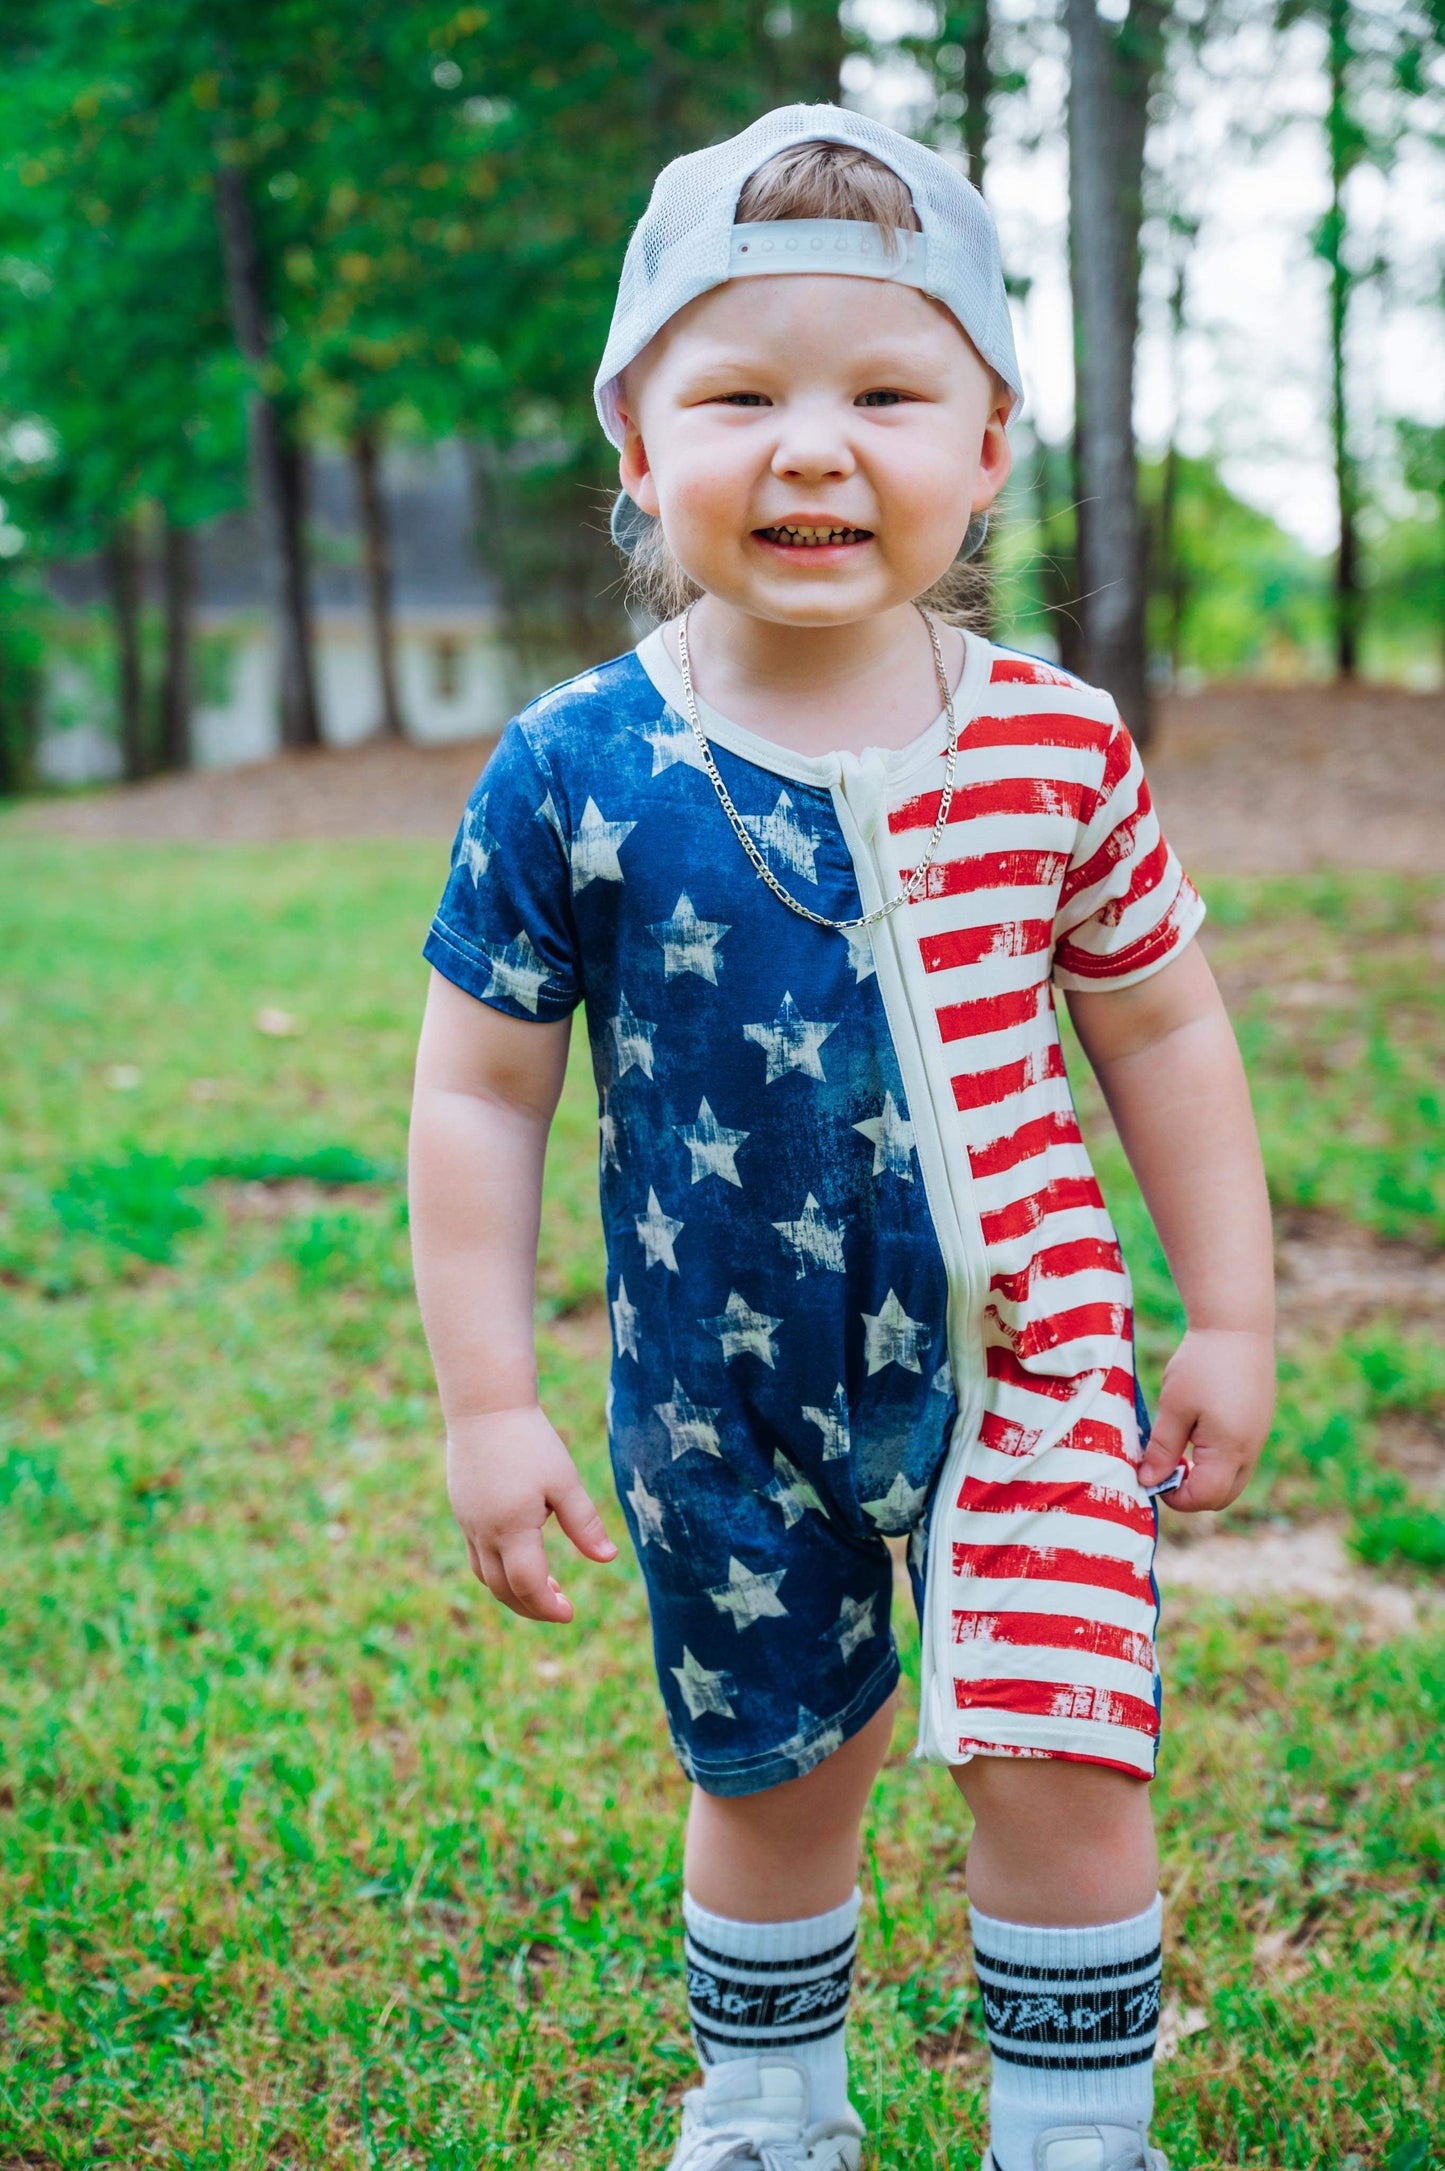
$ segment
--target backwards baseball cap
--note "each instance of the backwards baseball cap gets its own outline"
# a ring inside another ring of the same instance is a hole
[[[829,103],[799,103],[775,109],[726,141],[679,157],[662,169],[626,250],[610,332],[593,390],[602,430],[619,450],[626,437],[618,408],[619,376],[672,317],[695,297],[735,278],[793,272],[843,273],[911,285],[942,302],[1013,394],[1008,423],[1020,412],[1023,396],[995,226],[982,197],[966,178],[937,153],[874,119]],[[892,252],[873,223],[858,220],[808,219],[736,224],[736,207],[745,183],[760,166],[789,146],[814,141],[837,142],[863,150],[898,175],[910,192],[922,232],[897,228]],[[627,552],[653,523],[624,492],[613,507],[613,539]]]

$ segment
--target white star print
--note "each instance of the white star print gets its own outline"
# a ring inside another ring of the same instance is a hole
[[[794,1736],[780,1746],[780,1753],[789,1757],[799,1776],[812,1769],[843,1744],[842,1728],[835,1723],[821,1727],[815,1715],[800,1705],[798,1709],[798,1726]]]
[[[675,1377],[670,1402],[653,1406],[668,1432],[674,1462],[693,1449],[721,1458],[720,1436],[713,1421],[719,1413],[718,1408],[707,1408],[694,1404]]]
[[[866,929],[844,930],[849,953],[849,962],[855,972],[855,984],[876,973],[876,962],[870,937]]]
[[[886,1091],[883,1107],[878,1116],[855,1123],[853,1128],[869,1139],[875,1147],[872,1173],[876,1178],[886,1172],[912,1182],[911,1156],[915,1140],[914,1126],[901,1113],[890,1091]]]
[[[708,1594],[719,1611],[730,1614],[739,1633],[761,1617],[787,1617],[788,1609],[776,1595],[778,1587],[788,1571],[784,1569],[761,1572],[750,1571],[737,1557],[730,1557],[728,1583],[708,1589]]]
[[[742,815],[743,825],[752,835],[764,856],[801,875],[812,884],[817,881],[814,863],[818,839],[815,833],[803,829],[792,814],[793,801],[785,789],[780,794],[770,815]]]
[[[526,931],[522,930],[512,943],[495,948],[482,941],[479,945],[485,953],[490,970],[490,978],[486,993],[488,997],[500,995],[510,998],[535,1015],[538,1010],[539,994],[549,977],[549,972]]]
[[[640,1470],[634,1467],[634,1486],[625,1496],[634,1512],[638,1528],[639,1542],[644,1549],[649,1542],[655,1542],[663,1550],[672,1550],[663,1533],[663,1509],[661,1500],[649,1492]]]
[[[781,1324],[781,1319],[753,1311],[739,1292],[734,1288],[730,1293],[723,1313],[699,1322],[710,1332],[720,1337],[724,1362],[729,1362],[737,1355],[754,1354],[772,1369],[775,1365],[776,1352],[773,1346],[773,1330]]]
[[[809,1262],[830,1271],[846,1272],[843,1248],[844,1220],[834,1224],[824,1217],[815,1196],[810,1191],[805,1197],[803,1216],[797,1220],[776,1222],[772,1224],[798,1256],[795,1278],[805,1277]]]
[[[621,1164],[618,1149],[618,1129],[617,1120],[610,1112],[607,1093],[604,1089],[599,1117],[600,1160],[602,1169],[613,1168],[620,1169]]]
[[[482,799],[474,813],[469,807],[464,816],[463,825],[457,853],[457,864],[466,867],[476,888],[486,871],[491,857],[496,848],[496,841],[487,829],[485,819],[486,800]]]
[[[685,891],[679,897],[670,920],[650,924],[649,930],[663,946],[665,979],[691,972],[716,986],[719,967],[724,961],[716,955],[718,942],[729,930],[729,924],[700,919]]]
[[[631,1009],[624,994],[619,989],[619,1013],[609,1021],[616,1048],[618,1063],[617,1078],[621,1078],[636,1064],[650,1080],[653,1075],[653,1048],[651,1036],[656,1030],[656,1023],[638,1017]]]
[[[844,1386],[840,1381],[835,1390],[830,1407],[826,1410],[816,1406],[803,1406],[802,1413],[805,1419],[819,1428],[823,1437],[822,1460],[839,1459],[847,1455],[850,1449],[850,1437],[847,1402]]]
[[[656,777],[677,762],[682,762],[706,773],[706,765],[696,736],[686,721],[679,722],[674,711],[666,709],[663,718],[649,728],[643,734],[652,748],[652,776]],[[666,720],[671,719],[671,729]]]
[[[936,1371],[931,1382],[931,1391],[951,1395],[954,1390],[953,1379],[949,1361],[945,1360]]]
[[[776,1504],[782,1511],[785,1529],[791,1529],[809,1509],[821,1515],[827,1515],[822,1500],[807,1478],[779,1451],[774,1452],[774,1480],[764,1491],[763,1496]]]
[[[559,813],[549,791],[534,812],[534,818],[542,821],[551,827],[565,848],[566,844],[565,830]]]
[[[588,796],[582,817],[569,849],[574,894],[584,889],[595,879],[622,882],[624,878],[617,851],[638,824],[605,820],[593,799]]]
[[[646,1263],[648,1269],[660,1261],[670,1271],[679,1272],[673,1242],[685,1223],[670,1217],[662,1210],[654,1189],[649,1187],[646,1217],[636,1217],[635,1228],[647,1254]]]
[[[730,1719],[735,1717],[734,1709],[728,1700],[727,1692],[735,1688],[732,1678],[723,1671],[711,1672],[703,1666],[684,1645],[682,1666],[669,1669],[677,1680],[691,1716],[695,1720],[706,1713]]]
[[[705,1097],[701,1100],[698,1118],[694,1123],[676,1126],[687,1147],[692,1161],[691,1181],[695,1184],[711,1173],[740,1188],[743,1183],[736,1167],[737,1151],[750,1134],[745,1130],[734,1130],[720,1124]]]
[[[872,1501],[862,1503],[863,1509],[884,1532],[893,1532],[911,1528],[916,1524],[928,1497],[927,1488],[914,1488],[909,1486],[903,1474],[898,1472],[886,1495]]]
[[[819,1052],[822,1043],[836,1028],[836,1022],[810,1021],[803,1017],[790,992],[785,992],[777,1016],[771,1025],[763,1022],[744,1024],[744,1038],[765,1048],[767,1064],[765,1082],[770,1084],[790,1070],[795,1068],[820,1081],[826,1080]]]
[[[897,1364],[911,1371],[921,1373],[918,1349],[929,1333],[928,1323],[911,1319],[890,1287],[878,1315],[863,1314],[867,1368],[869,1376],[891,1364]]]
[[[618,1293],[611,1306],[618,1356],[627,1355],[640,1362],[637,1333],[638,1308],[629,1301],[625,1288],[625,1280],[619,1278]]]
[[[865,1600],[857,1600],[847,1595],[843,1596],[837,1623],[829,1634],[839,1642],[842,1659],[846,1661],[861,1644],[871,1639],[876,1632],[874,1622],[875,1595],[870,1594]]]

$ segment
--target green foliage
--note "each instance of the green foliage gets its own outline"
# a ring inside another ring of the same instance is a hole
[[[1445,1516],[1418,1505],[1395,1509],[1378,1509],[1359,1516],[1353,1529],[1352,1544],[1361,1558],[1372,1565],[1398,1560],[1434,1571],[1445,1571]]]
[[[297,1180],[328,1186],[367,1185],[379,1180],[375,1165],[343,1146],[296,1155],[267,1151],[176,1160],[170,1156],[133,1150],[120,1160],[83,1164],[70,1170],[52,1196],[53,1207],[64,1228],[92,1235],[154,1264],[171,1259],[178,1234],[200,1225],[205,1215],[195,1195],[206,1184],[222,1178],[262,1186]]]

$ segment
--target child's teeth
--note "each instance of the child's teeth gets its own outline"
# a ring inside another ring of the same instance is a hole
[[[845,527],[835,527],[825,528],[813,526],[802,527],[787,525],[768,531],[791,543],[809,546],[850,540],[864,532]]]

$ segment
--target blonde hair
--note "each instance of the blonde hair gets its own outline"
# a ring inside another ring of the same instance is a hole
[[[908,187],[898,174],[868,153],[854,146],[820,140],[791,145],[761,165],[742,186],[735,215],[737,224],[813,218],[850,219],[872,224],[882,233],[887,251],[896,253],[895,229],[923,230]],[[676,560],[658,519],[651,520],[629,559],[625,581],[625,598],[661,621],[673,618],[703,592]],[[946,621],[986,632],[991,624],[991,580],[986,568],[975,560],[959,558],[917,601]],[[995,372],[990,372],[996,392],[1003,389]],[[997,511],[990,518],[996,530]]]

